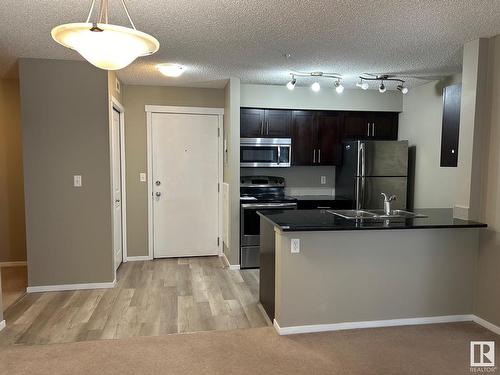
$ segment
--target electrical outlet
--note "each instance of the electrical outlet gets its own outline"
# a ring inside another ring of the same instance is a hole
[[[147,178],[146,173],[140,173],[140,182],[146,182],[147,180]]]
[[[75,175],[73,176],[74,178],[74,187],[81,187],[82,185],[82,176],[80,175]]]
[[[321,176],[321,183],[322,185],[326,184],[326,176]]]
[[[291,239],[291,252],[292,254],[296,253],[300,253],[300,239]]]

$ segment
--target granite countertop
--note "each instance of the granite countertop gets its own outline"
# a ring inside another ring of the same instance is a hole
[[[328,195],[294,195],[290,196],[300,201],[350,201],[351,199],[344,197],[340,196]]]
[[[482,223],[454,218],[452,209],[417,209],[411,211],[428,216],[423,218],[381,220],[365,219],[345,219],[327,212],[327,210],[271,210],[258,213],[262,218],[270,222],[283,231],[330,231],[353,230],[372,230],[395,229],[419,229],[442,228],[481,228],[488,226]]]

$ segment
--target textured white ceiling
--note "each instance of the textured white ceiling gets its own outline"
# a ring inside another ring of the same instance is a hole
[[[460,71],[462,46],[464,42],[481,37],[489,37],[500,33],[500,0],[398,0],[200,0],[180,1],[166,0],[128,0],[127,4],[138,29],[154,35],[161,43],[160,51],[152,56],[139,59],[118,74],[125,84],[132,84],[222,87],[229,76],[240,77],[243,83],[286,84],[290,68],[305,71],[319,70],[344,74],[347,84],[353,85],[360,73],[398,73],[402,75],[440,76]],[[66,49],[51,40],[50,31],[53,26],[63,23],[85,21],[90,0],[0,0],[0,77],[12,74],[12,66],[18,57],[69,59],[81,59],[77,53]],[[175,62],[187,66],[187,72],[180,78],[165,78],[153,67],[159,62]],[[126,25],[127,21],[118,0],[110,0],[110,23]],[[290,53],[291,57],[287,62],[282,53]],[[424,82],[412,80],[412,85]],[[303,80],[299,84],[311,83]]]

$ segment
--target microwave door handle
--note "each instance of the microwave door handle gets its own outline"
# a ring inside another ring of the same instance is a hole
[[[281,152],[281,146],[278,146],[278,151],[277,149],[278,153],[277,162],[278,166],[280,164]]]

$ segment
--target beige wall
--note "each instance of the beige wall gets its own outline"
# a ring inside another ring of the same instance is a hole
[[[224,182],[228,184],[229,188],[228,207],[228,215],[229,219],[228,228],[228,235],[229,243],[223,243],[223,251],[231,265],[236,265],[240,264],[240,256],[239,252],[240,240],[239,233],[240,225],[240,80],[237,78],[230,78],[225,88],[225,102],[224,106],[225,110],[224,121],[224,142],[227,148],[227,154],[224,163]]]
[[[108,99],[108,80],[107,73],[84,62],[34,59],[20,59],[20,81],[26,214],[28,270],[28,286],[41,286],[67,284],[111,282],[114,278],[112,243]],[[73,188],[73,175],[82,175],[83,187]]]
[[[474,275],[477,261],[478,243],[478,229],[421,229],[411,230],[308,232],[276,232],[276,319],[280,327],[426,317],[471,314],[473,310]],[[292,254],[290,244],[292,238],[300,239],[301,253]]]
[[[23,187],[22,143],[21,136],[20,103],[19,80],[0,80],[0,208],[0,262],[21,261],[26,261],[26,242]]]
[[[403,111],[399,117],[399,139],[409,141],[409,146],[414,148],[415,156],[414,175],[413,198],[414,208],[453,208],[455,203],[458,168],[452,168],[440,167],[441,141],[443,106],[443,87],[461,82],[461,75],[456,75],[441,81],[435,81],[413,88],[408,94],[403,97]]]
[[[484,132],[481,140],[482,158],[482,175],[480,179],[482,183],[480,195],[481,199],[480,219],[489,225],[488,229],[482,232],[480,239],[479,259],[476,282],[475,314],[500,327],[500,275],[500,166],[500,57],[500,36],[496,36],[488,41],[487,59],[488,63],[487,74],[488,87],[487,92],[487,115],[484,124]]]
[[[337,94],[333,88],[333,86],[327,87],[325,82],[320,92],[316,93],[312,91],[309,87],[296,87],[293,91],[289,90],[283,85],[265,85],[241,84],[241,107],[279,108],[333,110],[387,111],[400,112],[403,107],[403,99],[400,91],[388,91],[382,95],[377,90],[345,89],[341,95]]]
[[[129,256],[148,256],[147,199],[147,183],[139,181],[139,174],[147,171],[147,137],[145,105],[184,106],[224,108],[224,89],[185,88],[156,86],[128,86],[122,85],[123,103],[125,110],[126,189],[127,197],[127,251]]]

